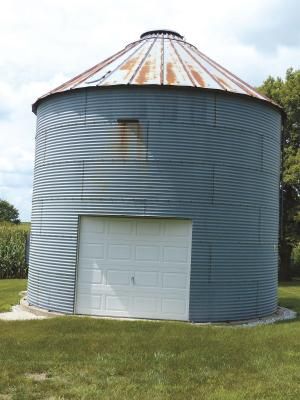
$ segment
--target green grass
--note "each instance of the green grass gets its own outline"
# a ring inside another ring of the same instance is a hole
[[[6,279],[4,280],[0,280],[0,313],[3,312],[10,311],[12,305],[14,305],[18,303],[20,298],[19,293],[20,292],[26,290],[27,282],[26,280],[22,279]],[[0,333],[0,342],[1,340],[1,331]],[[0,399],[1,400],[1,396]]]
[[[300,315],[300,280],[297,280],[297,281],[281,283],[280,285],[279,292],[279,302],[282,306],[293,309],[295,311]]]
[[[75,399],[131,400],[182,399],[229,400],[300,399],[300,320],[253,328],[209,326],[196,326],[191,324],[170,322],[120,321],[73,317],[65,317],[36,321],[0,322],[0,399]],[[284,284],[280,290],[280,303],[300,311],[300,284]]]

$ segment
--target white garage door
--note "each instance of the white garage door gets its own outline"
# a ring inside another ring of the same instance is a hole
[[[190,271],[192,228],[192,222],[188,220],[160,219],[161,218],[81,217],[76,300],[76,313],[83,314],[109,316],[188,320]]]

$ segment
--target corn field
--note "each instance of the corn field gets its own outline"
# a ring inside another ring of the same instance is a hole
[[[18,225],[7,223],[0,223],[0,279],[13,278],[27,278],[28,267],[26,264],[25,256],[26,238],[29,232],[30,228],[29,224],[22,224]]]

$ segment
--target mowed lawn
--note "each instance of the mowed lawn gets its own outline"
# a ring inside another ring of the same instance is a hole
[[[110,399],[142,399],[200,399],[210,400],[265,399],[300,399],[300,320],[253,328],[214,326],[198,326],[185,323],[106,320],[76,317],[64,317],[44,320],[8,322],[0,320],[0,399]],[[280,286],[280,303],[300,312],[300,283],[293,283]],[[8,281],[0,281],[0,304],[11,303],[3,298],[2,287],[6,287]],[[20,291],[20,283],[16,280],[15,295]]]
[[[5,280],[0,280],[0,312],[5,312],[10,310],[12,306],[18,303],[19,301],[19,293],[22,291],[26,290],[27,282],[25,279],[3,279]],[[1,340],[1,336],[0,337],[0,342]],[[0,333],[1,334],[1,330]],[[0,399],[1,400],[1,396]]]

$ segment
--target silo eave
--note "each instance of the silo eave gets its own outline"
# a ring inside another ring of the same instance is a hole
[[[193,91],[202,91],[215,93],[224,94],[231,96],[239,96],[261,102],[261,103],[266,104],[280,112],[283,118],[285,118],[285,112],[281,106],[274,102],[268,99],[260,98],[243,93],[232,92],[219,89],[199,88],[201,87],[187,86],[165,85],[148,84],[142,85],[138,85],[130,84],[132,85],[124,84],[117,84],[119,85],[103,86],[97,86],[83,87],[60,91],[51,92],[37,99],[32,105],[32,113],[36,114],[38,106],[42,101],[49,98],[49,97],[62,95],[71,92],[79,91],[92,90],[108,90],[121,87],[125,88],[143,88],[141,87],[150,88],[154,88],[171,90],[186,89]]]

